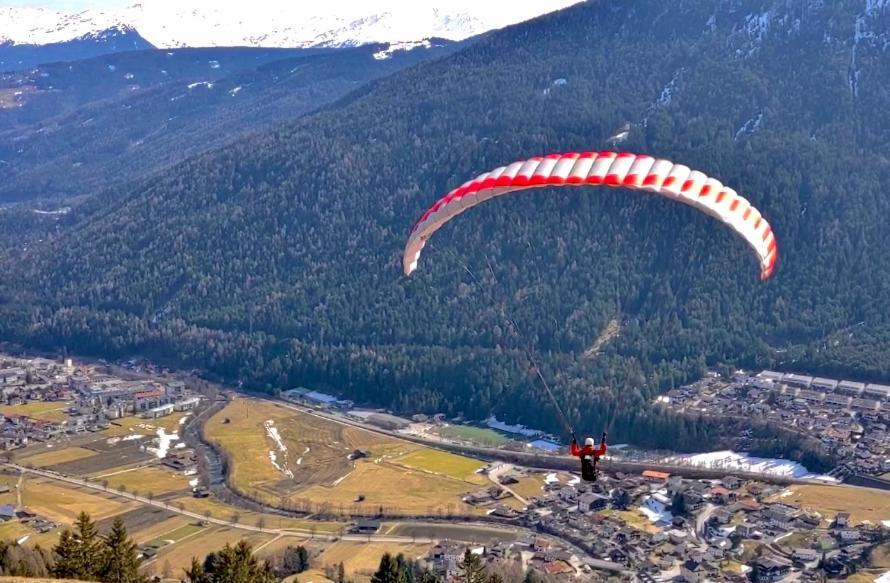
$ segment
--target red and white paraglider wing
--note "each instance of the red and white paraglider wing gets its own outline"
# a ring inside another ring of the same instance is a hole
[[[448,193],[423,214],[411,230],[403,256],[403,270],[409,276],[417,267],[421,251],[429,237],[444,224],[465,210],[496,196],[530,188],[569,185],[604,185],[651,192],[691,206],[721,221],[747,242],[757,255],[761,268],[761,279],[767,280],[774,271],[777,255],[777,242],[769,224],[747,200],[717,180],[686,166],[648,156],[606,151],[557,154],[523,160],[481,175]]]

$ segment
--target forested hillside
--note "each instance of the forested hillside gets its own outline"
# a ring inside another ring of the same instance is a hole
[[[619,3],[594,1],[493,34],[446,59],[414,67],[367,86],[319,113],[187,161],[154,181],[114,189],[66,217],[60,229],[41,243],[7,255],[0,334],[31,344],[113,355],[137,352],[173,359],[267,391],[298,384],[332,387],[353,397],[409,410],[443,411],[480,417],[492,412],[539,427],[558,427],[518,348],[530,342],[573,417],[583,426],[611,426],[616,438],[693,447],[713,438],[712,426],[661,417],[645,407],[657,390],[701,373],[706,364],[766,365],[871,379],[890,378],[890,331],[885,299],[890,286],[888,162],[890,91],[890,59],[886,59],[890,5],[872,0],[840,3],[745,0],[635,0]],[[401,275],[400,254],[409,226],[437,196],[478,173],[515,159],[553,151],[601,149],[627,124],[630,134],[616,147],[682,161],[730,184],[764,212],[777,234],[781,259],[774,279],[763,285],[747,249],[712,219],[684,206],[636,193],[610,189],[536,191],[481,205],[439,232],[425,252],[423,267],[409,280]],[[592,360],[581,356],[614,317],[623,323],[619,334]],[[511,333],[500,310],[499,297],[524,328],[524,338]]]
[[[416,63],[449,54],[459,45],[439,40],[432,47],[392,52],[386,59],[374,58],[389,48],[385,44],[346,49],[264,49],[242,48],[185,49],[170,51],[141,51],[100,57],[79,62],[45,65],[33,70],[0,75],[0,197],[1,201],[88,195],[137,178],[227,142],[247,131],[255,132],[276,123],[291,120],[339,98],[363,84]],[[2,108],[2,94],[15,95],[13,106]]]

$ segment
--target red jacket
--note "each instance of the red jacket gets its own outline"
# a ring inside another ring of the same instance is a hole
[[[576,442],[572,442],[571,447],[571,454],[577,457],[592,456],[596,458],[602,457],[607,452],[607,446],[604,440],[602,441],[597,449],[591,446],[579,447]]]

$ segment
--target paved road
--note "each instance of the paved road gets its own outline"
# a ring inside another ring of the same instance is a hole
[[[717,508],[714,504],[708,503],[705,507],[703,511],[699,513],[696,519],[695,532],[697,537],[703,540],[705,537],[705,530],[709,520]]]

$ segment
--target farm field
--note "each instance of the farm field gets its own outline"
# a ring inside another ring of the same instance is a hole
[[[226,543],[234,544],[243,539],[252,544],[254,548],[272,539],[273,535],[257,533],[248,533],[241,530],[224,527],[214,527],[193,532],[190,536],[180,538],[179,541],[161,548],[155,560],[147,563],[147,569],[159,574],[163,571],[164,565],[168,564],[175,576],[181,575],[183,569],[191,563],[192,556],[202,559],[209,553],[221,549]]]
[[[96,522],[122,513],[140,506],[135,502],[124,501],[109,494],[105,494],[83,488],[64,485],[40,478],[28,477],[24,482],[22,494],[23,505],[56,522],[70,525],[81,511],[86,511]]]
[[[814,510],[822,514],[824,520],[831,521],[836,513],[840,511],[851,512],[851,521],[855,524],[867,520],[874,522],[879,522],[883,520],[890,520],[890,506],[887,502],[887,492],[873,489],[845,486],[821,485],[812,485],[808,484],[789,487],[791,494],[780,497],[773,497],[775,501],[791,502],[805,508]]]
[[[380,507],[393,514],[417,514],[457,512],[471,514],[484,512],[462,503],[461,496],[488,484],[486,477],[474,473],[485,464],[476,460],[427,448],[314,416],[271,402],[239,397],[205,423],[205,432],[208,438],[220,443],[230,456],[233,481],[240,489],[270,504],[327,504],[331,510],[358,513],[376,513]],[[367,453],[368,458],[351,461],[347,456],[358,448]]]
[[[96,481],[103,482],[107,480],[109,489],[120,490],[122,486],[129,492],[137,492],[144,495],[151,493],[155,495],[179,491],[185,492],[189,490],[188,477],[163,466],[157,465],[155,466],[141,467],[134,469],[128,469],[111,473],[99,474],[93,476]]]
[[[310,521],[276,515],[258,513],[231,506],[212,498],[205,498],[201,499],[190,496],[183,496],[170,501],[171,505],[175,507],[181,505],[184,509],[202,514],[209,511],[212,517],[226,520],[230,520],[237,513],[239,518],[238,522],[242,524],[255,525],[262,519],[268,528],[295,529],[309,531],[313,529],[319,533],[335,534],[340,532],[345,524],[336,522]]]
[[[527,499],[533,497],[538,497],[543,494],[544,476],[536,473],[521,478],[517,484],[513,484],[508,487],[515,492],[519,495]]]
[[[488,447],[496,447],[508,443],[510,439],[498,432],[488,428],[477,427],[462,425],[449,425],[438,430],[439,435],[444,438],[471,442]]]
[[[65,402],[59,401],[35,401],[19,405],[0,405],[0,415],[9,416],[25,416],[44,421],[57,422],[63,421],[68,417],[64,409],[69,405]]]
[[[436,475],[424,471],[412,470],[398,465],[385,463],[359,462],[355,469],[334,486],[313,486],[299,492],[295,497],[318,504],[329,503],[335,511],[340,507],[354,514],[376,514],[380,506],[388,515],[479,514],[484,513],[483,509],[475,508],[461,501],[462,495],[481,488],[479,484]],[[364,497],[362,501],[357,503],[358,497]]]
[[[417,558],[426,556],[431,546],[407,543],[390,543],[339,541],[325,548],[316,561],[316,565],[320,563],[323,567],[336,566],[342,562],[346,573],[350,575],[368,578],[374,573],[379,565],[380,557],[386,552],[396,555],[400,553],[404,554],[406,558]]]
[[[442,451],[430,449],[421,449],[392,460],[395,464],[446,476],[454,479],[461,480],[480,485],[484,485],[489,482],[486,478],[476,472],[485,466],[484,462],[474,459]]]
[[[30,456],[21,461],[21,462],[34,467],[40,468],[87,458],[96,455],[95,451],[76,446],[74,447],[65,447],[50,450]]]
[[[387,534],[403,536],[412,536],[428,538],[457,540],[485,544],[495,541],[514,541],[521,535],[515,530],[500,529],[483,525],[461,524],[427,523],[404,522],[395,524],[391,527],[382,531]]]

